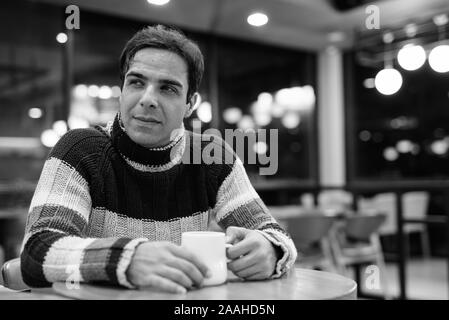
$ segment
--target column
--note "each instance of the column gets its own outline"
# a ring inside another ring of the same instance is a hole
[[[319,52],[318,63],[318,140],[320,184],[327,186],[343,186],[346,180],[345,161],[344,110],[343,79],[343,63],[342,54],[340,50],[334,47],[329,47]]]

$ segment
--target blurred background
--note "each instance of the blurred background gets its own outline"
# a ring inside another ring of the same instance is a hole
[[[255,188],[277,218],[289,218],[311,208],[327,215],[380,212],[388,217],[377,231],[386,268],[381,270],[387,281],[381,289],[361,286],[360,296],[383,296],[386,288],[395,299],[448,299],[449,245],[449,164],[449,2],[445,0],[201,0],[14,0],[3,0],[0,5],[0,262],[19,256],[27,210],[44,162],[51,148],[67,130],[105,124],[118,112],[120,91],[118,60],[126,41],[137,31],[148,24],[161,23],[177,26],[198,43],[204,55],[206,67],[200,91],[202,102],[185,126],[191,129],[193,120],[200,119],[203,129],[278,129],[278,169],[275,175],[259,175],[260,163],[248,164],[246,168]],[[261,156],[269,154],[273,141],[260,141],[248,147]],[[362,281],[368,274],[356,267],[351,275]],[[79,9],[79,28],[67,29],[67,20],[76,26],[76,8]]]

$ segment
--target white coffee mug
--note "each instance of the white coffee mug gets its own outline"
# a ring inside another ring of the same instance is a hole
[[[231,246],[225,243],[225,233],[221,232],[203,231],[196,231],[194,232],[186,232],[182,233],[182,246],[194,254],[207,266],[211,273],[210,277],[203,280],[203,286],[218,285],[226,282],[227,276],[227,267],[226,248]]]

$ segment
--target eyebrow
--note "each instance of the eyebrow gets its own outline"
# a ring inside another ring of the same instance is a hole
[[[172,79],[160,79],[159,82],[163,84],[168,84],[176,86],[180,88],[184,88],[183,87],[182,83],[176,80]],[[145,80],[148,80],[148,78],[142,74],[138,72],[132,71],[128,72],[125,77],[134,77]]]
[[[134,77],[142,79],[146,79],[148,78],[143,75],[143,74],[136,72],[131,71],[124,76],[126,77],[132,76]]]

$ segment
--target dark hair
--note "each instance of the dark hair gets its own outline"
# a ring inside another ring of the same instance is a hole
[[[203,56],[197,44],[188,38],[179,30],[172,27],[161,25],[148,26],[137,32],[126,44],[121,54],[120,61],[120,78],[123,86],[125,75],[129,68],[131,62],[137,51],[146,48],[157,48],[166,50],[177,54],[185,60],[188,68],[188,83],[187,102],[189,101],[194,92],[198,91],[199,86],[204,72],[204,63]]]

